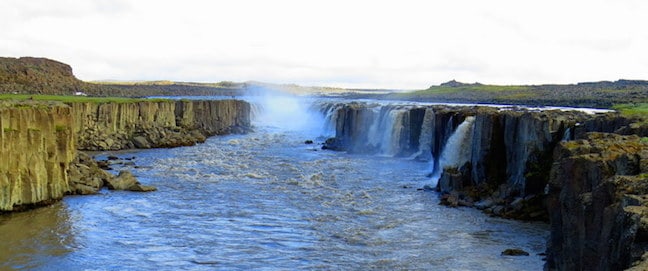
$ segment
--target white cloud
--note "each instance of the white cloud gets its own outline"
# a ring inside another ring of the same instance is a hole
[[[193,0],[177,1],[37,0],[29,1],[9,0],[3,2],[0,12],[0,56],[44,56],[71,64],[79,78],[86,80],[109,79],[164,79],[192,81],[248,80],[356,87],[421,88],[452,79],[463,81],[507,84],[530,83],[569,83],[592,80],[612,80],[620,78],[641,78],[648,73],[648,36],[642,28],[648,24],[648,4],[641,1],[556,1],[469,0],[451,1],[311,1],[281,0],[205,1]]]

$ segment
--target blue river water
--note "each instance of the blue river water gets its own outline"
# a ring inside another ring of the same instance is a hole
[[[134,173],[142,183],[157,186],[158,192],[142,193],[103,190],[100,194],[91,196],[70,196],[51,206],[0,217],[0,270],[307,270],[541,270],[548,225],[493,218],[473,209],[440,207],[436,193],[418,189],[429,183],[427,163],[401,158],[366,156],[319,150],[318,131],[288,129],[264,123],[258,124],[254,133],[243,135],[231,135],[209,138],[204,144],[188,147],[117,152],[117,157],[134,157],[135,166],[122,166]],[[499,255],[507,248],[519,248],[530,252],[530,256],[515,257]],[[317,144],[304,144],[304,140],[315,140]]]

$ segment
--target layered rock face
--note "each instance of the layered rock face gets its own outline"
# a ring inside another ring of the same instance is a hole
[[[70,108],[61,104],[48,105],[39,103],[35,104],[26,102],[0,105],[0,212],[5,211],[19,210],[26,207],[45,204],[63,197],[69,190],[69,181],[67,172],[69,168],[69,163],[75,158],[76,148],[73,129],[73,118]]]
[[[549,187],[548,207],[550,211],[551,236],[548,244],[546,270],[620,270],[630,267],[631,263],[641,258],[648,247],[648,142],[642,142],[639,136],[623,136],[615,134],[589,133],[583,139],[561,143],[556,149]],[[638,266],[636,270],[646,270]]]
[[[115,150],[137,148],[170,147],[194,145],[198,142],[202,142],[209,136],[234,132],[243,132],[250,127],[250,107],[248,103],[236,100],[220,100],[216,101],[168,101],[125,103],[71,103],[72,111],[76,117],[74,121],[74,130],[78,137],[78,149],[83,150]]]

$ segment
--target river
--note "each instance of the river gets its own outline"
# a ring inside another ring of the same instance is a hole
[[[70,196],[53,205],[26,212],[0,216],[0,269],[41,270],[398,270],[540,270],[548,229],[548,225],[493,218],[471,208],[450,208],[438,205],[437,193],[418,189],[429,183],[429,164],[411,159],[351,154],[321,150],[317,143],[322,141],[322,124],[315,121],[296,121],[305,117],[288,112],[278,119],[259,117],[255,123],[255,132],[244,135],[230,135],[209,138],[204,144],[188,147],[117,152],[117,156],[133,159],[136,166],[126,165],[144,184],[157,186],[158,191],[147,193],[104,191],[94,196]],[[519,248],[531,252],[530,256],[513,257],[499,255],[506,248]],[[316,144],[304,144],[305,140],[315,140]]]

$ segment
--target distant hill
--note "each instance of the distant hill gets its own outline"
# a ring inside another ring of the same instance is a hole
[[[396,93],[387,95],[382,98],[436,102],[460,102],[502,104],[549,105],[564,106],[580,106],[608,108],[615,104],[648,103],[648,81],[638,80],[626,80],[591,82],[572,84],[520,85],[489,85],[477,83],[469,84],[458,82],[453,80],[448,82],[432,86],[427,89],[403,93]]]
[[[69,65],[56,61],[44,58],[23,57],[19,58],[10,58],[0,57],[0,92],[7,93],[11,93],[16,92],[20,93],[41,94],[72,94],[77,91],[83,91],[85,83],[77,79],[73,74],[72,69]]]
[[[134,82],[114,81],[83,82],[75,77],[69,65],[51,59],[30,57],[12,58],[0,57],[0,93],[71,95],[78,91],[93,96],[118,96],[131,97],[154,96],[219,96],[264,95],[276,93],[287,93],[301,95],[335,95],[350,98],[370,98],[441,102],[543,105],[600,107],[608,108],[616,104],[648,104],[648,81],[636,80],[628,80],[589,82],[573,84],[519,85],[489,85],[478,83],[462,83],[454,80],[422,90],[405,92],[397,91],[387,94],[388,90],[371,90],[300,86],[293,84],[273,84],[251,81],[241,83],[233,82],[205,83],[162,81],[138,81]]]
[[[45,58],[26,57],[14,58],[0,57],[0,93],[40,94],[59,95],[71,95],[77,92],[82,92],[94,96],[143,96],[196,95],[234,95],[242,93],[244,84],[228,82],[203,84],[197,83],[162,81],[140,82],[99,82],[95,83],[81,81],[74,76],[72,69],[68,64]]]

